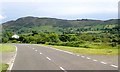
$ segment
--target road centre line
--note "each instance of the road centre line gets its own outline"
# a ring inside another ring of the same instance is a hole
[[[99,60],[93,59],[93,61],[97,61]]]
[[[109,65],[116,68],[118,68],[118,66],[114,65]]]
[[[41,51],[40,54],[42,54]]]
[[[49,60],[52,60],[48,57],[45,57]]]
[[[65,72],[66,72],[68,71],[64,71],[66,70],[62,67],[59,68]]]
[[[101,61],[102,64],[108,64],[105,62]]]
[[[36,49],[35,51],[37,51]]]
[[[87,59],[92,59],[88,57],[87,57]]]
[[[78,54],[77,56],[79,56]]]
[[[83,58],[85,58],[85,56],[80,56]]]

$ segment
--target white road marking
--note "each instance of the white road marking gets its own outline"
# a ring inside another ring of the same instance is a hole
[[[41,52],[40,54],[42,54]]]
[[[66,70],[62,67],[59,68],[65,72],[66,72],[68,71],[64,71]]]
[[[34,48],[33,47],[33,49],[34,49]]]
[[[112,65],[110,66],[118,68],[118,66],[114,65]]]
[[[45,57],[49,60],[52,60],[48,57]]]
[[[105,62],[101,61],[102,64],[108,64]]]
[[[80,56],[83,58],[85,58],[85,56]]]
[[[79,56],[78,54],[77,56]]]
[[[99,61],[97,60],[93,59],[95,60],[92,61]]]
[[[87,57],[87,59],[92,59],[88,57]]]
[[[36,49],[35,51],[37,51]]]
[[[10,64],[9,68],[6,70],[12,70],[12,68],[14,64],[15,59],[17,54],[17,47],[15,46],[16,48],[16,52],[14,58],[13,58],[11,63]]]

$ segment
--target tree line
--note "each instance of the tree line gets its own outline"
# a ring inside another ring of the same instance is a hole
[[[118,45],[119,44],[120,44],[119,36],[120,37],[118,34],[102,33],[87,33],[71,34],[61,34],[51,33],[47,33],[39,32],[39,33],[35,31],[31,31],[33,32],[30,34],[26,34],[22,35],[22,33],[19,38],[19,39],[12,38],[13,33],[11,32],[7,32],[3,33],[2,42],[5,43],[26,43],[37,44],[41,44],[56,45],[68,46],[77,47],[81,47],[81,45],[87,43],[85,42],[98,43],[105,43],[109,44],[113,47]],[[84,46],[84,47],[89,48],[89,46],[85,45]]]

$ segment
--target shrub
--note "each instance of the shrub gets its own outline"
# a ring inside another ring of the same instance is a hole
[[[17,40],[12,40],[12,43],[17,43]]]
[[[111,44],[113,48],[114,47],[118,45],[116,44],[118,43],[114,42]]]

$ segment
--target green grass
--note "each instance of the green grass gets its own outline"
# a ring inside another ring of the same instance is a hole
[[[112,25],[107,25],[103,28],[112,28],[116,26],[115,24],[110,24]]]
[[[55,48],[68,51],[79,54],[89,54],[102,55],[118,55],[118,49],[95,49],[87,48],[75,47],[61,46],[54,46],[50,45],[46,45],[44,46],[49,46]]]
[[[105,43],[97,43],[91,42],[87,42],[84,44],[80,44],[80,47],[88,46],[89,48],[96,49],[117,49],[119,47],[117,46],[113,47],[109,44]]]
[[[37,30],[45,32],[47,31],[48,32],[54,32],[58,34],[62,34],[61,33],[58,29],[61,29],[59,27],[55,27],[47,25],[47,26],[34,27],[33,26],[33,30]]]
[[[0,44],[0,52],[12,52],[16,51],[16,50],[15,46],[8,44]]]
[[[0,72],[6,72],[6,71],[9,66],[8,64],[0,64]]]

